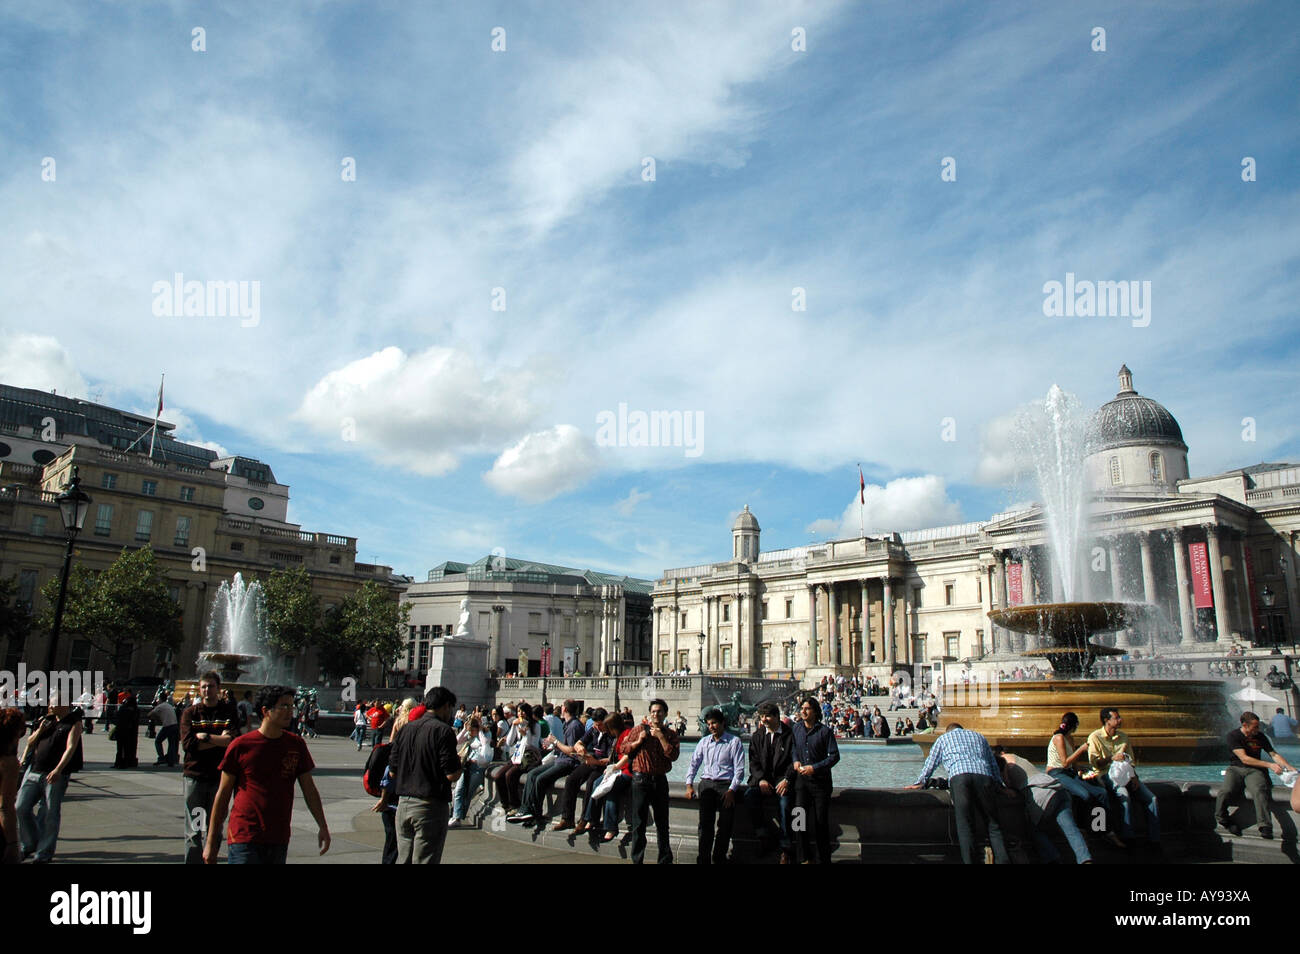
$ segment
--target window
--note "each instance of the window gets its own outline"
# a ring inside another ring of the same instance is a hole
[[[111,490],[115,489],[117,481],[117,474],[109,472],[104,472],[101,476],[101,488]]]
[[[329,560],[330,565],[339,565],[341,561],[341,555],[336,553],[330,555]]]
[[[785,618],[788,619],[792,618],[793,601],[792,599],[785,599]]]
[[[1152,483],[1164,483],[1164,475],[1162,458],[1158,452],[1152,452],[1149,459],[1150,467],[1150,471]]]
[[[244,548],[244,545],[242,541],[232,541],[230,545],[230,550],[233,552],[243,552]]]
[[[683,611],[680,614],[679,628],[684,630],[687,626],[687,613]]]
[[[982,578],[978,577],[976,579],[977,598],[977,602],[982,603]]]
[[[730,646],[723,646],[721,650],[721,658],[722,668],[726,670],[730,669],[732,665],[732,650]]]
[[[417,626],[413,625],[409,625],[409,639],[414,641],[417,637]]]
[[[151,536],[154,513],[148,510],[142,510],[138,512],[136,529],[135,530],[135,539],[138,541],[148,541]]]
[[[406,668],[409,673],[414,667],[415,656],[416,650],[416,643],[413,642],[408,644],[406,659]]]
[[[422,640],[428,640],[430,637],[430,625],[421,625],[419,628],[419,638]]]
[[[794,660],[794,645],[785,645],[785,668],[793,670],[795,665]]]
[[[84,639],[73,639],[69,667],[73,672],[85,671],[90,669],[91,645],[89,641]]]
[[[562,633],[567,636],[572,635],[574,628],[574,618],[570,616],[564,616],[562,619]]]
[[[771,648],[769,644],[763,644],[761,647],[761,665],[762,669],[766,670],[771,668],[771,661],[770,656],[771,652]]]
[[[1111,484],[1117,486],[1122,483],[1122,474],[1119,457],[1113,455],[1109,460],[1109,471]]]
[[[156,496],[157,492],[157,481],[143,480],[142,483],[142,494],[149,496]]]
[[[955,658],[959,656],[959,640],[960,636],[959,632],[948,632],[944,634],[945,646],[945,655]]]
[[[19,580],[18,597],[17,602],[24,605],[29,613],[32,609],[39,578],[39,571],[32,569],[25,569],[20,571]]]
[[[730,622],[730,604],[724,602],[722,605],[722,622]]]
[[[978,628],[975,632],[975,638],[976,656],[979,657],[986,655],[986,649],[984,641],[984,631]]]
[[[485,636],[490,632],[490,613],[487,611],[480,611],[478,615],[478,623],[479,629],[476,635]]]
[[[179,516],[177,519],[174,545],[180,547],[188,546],[191,522],[191,518],[187,516]]]
[[[195,488],[191,486],[182,486],[180,489],[180,500],[188,502],[192,502],[195,497]]]
[[[761,620],[768,620],[768,601],[762,601],[761,606]]]
[[[954,602],[955,583],[949,582],[944,583],[944,590],[945,606],[952,606]]]
[[[111,532],[113,511],[113,504],[100,504],[98,506],[94,530],[95,535],[105,536],[109,536]]]
[[[47,523],[47,515],[36,514],[32,516],[30,528],[31,535],[36,536],[44,536]]]
[[[913,607],[919,609],[922,605],[922,592],[921,588],[913,588]]]
[[[689,665],[689,650],[678,650],[678,660],[677,671],[684,671]]]
[[[419,652],[418,671],[422,672],[427,672],[429,666],[430,650],[430,644],[426,642],[421,642],[419,648]]]
[[[528,615],[528,629],[529,633],[543,633],[541,618],[541,613],[537,612],[530,612]]]

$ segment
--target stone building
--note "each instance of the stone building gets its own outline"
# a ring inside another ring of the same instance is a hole
[[[758,519],[745,507],[732,526],[732,558],[724,562],[666,570],[653,588],[655,669],[812,678],[844,672],[884,675],[898,667],[1007,657],[1034,646],[1034,639],[994,628],[986,616],[994,608],[1021,603],[1049,602],[1067,590],[1048,548],[1049,532],[1041,506],[996,515],[985,521],[762,551]],[[1300,464],[1261,464],[1210,476],[1191,478],[1181,429],[1167,408],[1135,391],[1128,367],[1122,367],[1118,395],[1095,412],[1087,428],[1084,466],[1087,525],[1093,538],[1071,589],[1087,598],[1146,602],[1160,610],[1147,628],[1106,637],[1112,644],[1144,653],[1172,654],[1240,644],[1296,643],[1300,638],[1296,558],[1300,519]]]
[[[38,611],[41,586],[61,573],[66,537],[55,498],[77,467],[82,489],[93,498],[85,524],[75,543],[74,562],[102,572],[125,550],[149,544],[157,556],[174,598],[182,608],[183,644],[174,654],[152,646],[135,646],[118,671],[73,632],[61,635],[55,666],[73,670],[102,670],[119,680],[136,676],[186,677],[192,674],[206,635],[212,600],[218,586],[239,571],[246,579],[266,576],[273,570],[301,567],[309,572],[323,607],[335,606],[367,580],[374,580],[397,594],[406,581],[393,575],[391,568],[357,562],[355,537],[308,531],[286,521],[290,487],[276,481],[269,464],[239,456],[219,457],[215,451],[173,439],[170,424],[160,423],[152,457],[148,453],[153,420],[90,402],[0,385],[0,578],[17,578],[20,600]],[[0,649],[4,670],[14,672],[20,660],[43,668],[47,650],[46,635],[34,630],[23,643],[12,639]],[[281,660],[280,676],[295,683],[316,683],[320,674],[313,651]]]
[[[405,662],[407,673],[422,680],[428,670],[434,641],[453,633],[462,600],[469,600],[470,622],[475,639],[489,643],[488,668],[504,675],[541,676],[543,648],[551,650],[548,675],[621,673],[630,676],[650,671],[650,581],[493,555],[489,555],[471,564],[446,562],[429,571],[427,581],[410,585],[401,599],[411,607],[409,636]]]

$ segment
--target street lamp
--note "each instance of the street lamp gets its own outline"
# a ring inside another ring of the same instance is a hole
[[[46,669],[48,673],[54,671],[58,639],[61,629],[74,544],[77,533],[83,528],[92,498],[81,490],[78,469],[74,464],[69,483],[56,498],[67,536],[67,542],[59,592],[48,652]]]
[[[574,676],[581,676],[582,672],[580,664],[580,657],[581,649],[580,645],[574,646]]]
[[[790,678],[793,682],[795,678],[794,667],[794,649],[796,645],[796,640],[792,638],[785,641],[784,644],[787,648],[787,655],[791,674]]]
[[[704,650],[706,635],[702,632],[697,636],[698,646],[698,653],[699,673],[703,674],[705,669]]]
[[[620,670],[619,655],[621,643],[620,637],[615,636],[613,640],[614,658],[614,680],[615,684],[614,691],[614,708],[616,712],[621,711],[619,689],[619,674]]]
[[[541,694],[543,707],[546,702],[546,690],[547,678],[550,666],[550,644],[548,638],[543,641],[541,648],[541,664],[542,673]]]

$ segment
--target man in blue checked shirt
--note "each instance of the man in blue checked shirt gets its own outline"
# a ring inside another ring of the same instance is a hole
[[[799,848],[803,863],[810,863],[808,814],[811,809],[818,863],[831,864],[830,827],[829,810],[832,791],[832,768],[839,760],[838,746],[832,731],[821,722],[821,709],[811,695],[801,702],[799,710],[800,721],[793,722],[793,766],[795,773],[795,811],[802,825],[791,825],[799,830]]]
[[[703,714],[710,734],[701,740],[692,756],[687,777],[686,795],[688,799],[699,797],[699,849],[697,863],[702,864],[725,864],[730,843],[737,793],[744,779],[744,748],[739,738],[727,732],[727,718],[718,708],[710,708]],[[698,773],[700,777],[698,796],[694,785]],[[715,842],[714,833],[715,814],[717,818],[717,834]]]
[[[997,793],[1002,786],[1000,769],[984,736],[951,722],[932,747],[916,784],[906,787],[911,790],[921,789],[941,762],[947,768],[951,799],[955,813],[958,838],[963,864],[972,864],[974,855],[974,820],[976,810],[986,818],[990,843],[997,864],[1011,864],[998,820]]]

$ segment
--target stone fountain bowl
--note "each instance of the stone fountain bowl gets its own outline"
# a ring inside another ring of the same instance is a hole
[[[1137,624],[1146,618],[1149,610],[1145,603],[1103,602],[1077,602],[1024,605],[990,611],[987,617],[998,625],[1016,632],[1039,635],[1043,647],[1082,647],[1087,645],[1089,637],[1094,633],[1118,630]]]

